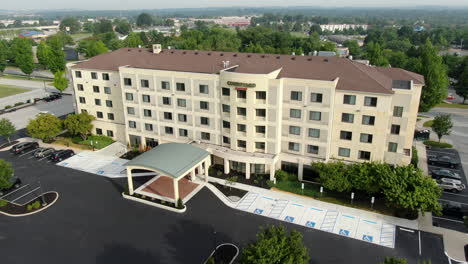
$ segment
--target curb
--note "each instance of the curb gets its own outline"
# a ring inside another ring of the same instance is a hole
[[[129,200],[133,200],[133,201],[142,203],[155,207],[178,213],[182,213],[186,212],[187,208],[187,206],[186,206],[182,209],[171,208],[171,207],[160,205],[159,204],[150,202],[143,199],[138,198],[122,193],[122,197]]]
[[[55,200],[43,207],[38,210],[29,213],[23,214],[14,215],[0,211],[0,214],[3,214],[12,217],[18,217],[32,215],[40,212],[46,209],[51,206],[57,201],[59,197],[59,193],[54,191],[50,192],[46,192],[41,195],[43,195],[49,193],[56,193],[57,196]],[[37,198],[37,197],[33,199],[33,200]]]

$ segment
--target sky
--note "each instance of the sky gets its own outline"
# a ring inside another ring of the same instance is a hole
[[[165,0],[85,0],[75,1],[53,0],[1,0],[0,9],[15,10],[48,9],[69,9],[102,10],[154,9],[173,8],[192,8],[215,7],[246,6],[252,7],[271,6],[303,6],[326,7],[399,7],[422,6],[434,5],[437,6],[463,6],[468,7],[468,0],[376,0],[286,0],[210,0],[173,0],[169,1]]]

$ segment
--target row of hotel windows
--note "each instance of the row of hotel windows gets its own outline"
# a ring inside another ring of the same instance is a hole
[[[107,107],[111,107],[112,109],[113,105],[113,104],[111,100],[105,100],[105,103]],[[95,105],[97,106],[101,106],[102,104],[102,103],[101,99],[94,99]],[[79,102],[83,104],[86,104],[86,100],[85,97],[79,97]]]
[[[98,79],[98,75],[97,72],[91,72],[90,75],[91,75],[91,79],[97,80]],[[110,79],[108,73],[102,73],[102,79],[107,81],[108,80]],[[82,74],[81,71],[75,71],[75,77],[78,78],[82,78]]]
[[[360,136],[360,142],[367,143],[372,143],[373,137],[373,135],[371,134],[361,133]],[[344,140],[348,140],[351,141],[352,139],[352,132],[350,131],[340,131],[340,139]],[[400,131],[400,125],[392,125],[391,128],[391,134],[398,135],[399,135]]]
[[[114,137],[114,132],[111,130],[107,130],[106,133],[108,137]],[[99,135],[103,135],[103,130],[100,128],[96,128],[96,134]]]

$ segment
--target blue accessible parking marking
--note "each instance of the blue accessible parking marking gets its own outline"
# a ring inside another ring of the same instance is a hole
[[[256,214],[262,214],[264,210],[260,209],[255,209],[254,212]]]
[[[294,222],[294,220],[295,218],[290,216],[286,216],[284,220],[288,222],[292,222],[290,223]]]
[[[339,232],[340,235],[349,236],[349,231],[348,230],[340,229]]]
[[[98,172],[97,170],[97,174],[103,174],[105,172],[103,170],[99,170]]]
[[[373,237],[369,235],[363,235],[362,240],[369,242],[373,242]]]
[[[309,227],[314,228],[316,223],[311,221],[307,221],[305,225],[305,226]]]

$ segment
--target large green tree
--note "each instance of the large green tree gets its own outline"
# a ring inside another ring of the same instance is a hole
[[[243,250],[240,263],[245,264],[269,264],[273,263],[290,264],[307,264],[310,258],[307,249],[303,243],[303,239],[302,234],[294,230],[288,234],[286,230],[283,226],[269,226],[257,234],[257,240],[254,242],[246,246]]]
[[[140,34],[131,32],[124,41],[124,45],[125,47],[136,48],[143,45],[144,44],[140,36]]]
[[[388,66],[389,63],[387,59],[384,55],[384,53],[379,43],[378,43],[371,42],[366,44],[366,47],[365,56],[370,62],[370,64],[377,66]]]
[[[136,23],[138,27],[148,27],[153,25],[153,18],[150,14],[146,13],[141,13],[137,18]]]
[[[4,160],[0,160],[0,189],[8,188],[12,186],[12,183],[10,179],[13,177],[14,173],[14,171],[11,163]]]
[[[0,74],[1,76],[6,68],[7,62],[9,48],[6,42],[2,40],[0,40]]]
[[[5,137],[10,144],[10,137],[16,132],[16,128],[12,122],[9,119],[5,118],[1,118],[3,119],[0,119],[0,135]]]
[[[464,68],[463,70],[458,77],[458,81],[455,87],[456,94],[462,97],[463,99],[463,103],[462,101],[463,105],[468,97],[468,63]]]
[[[12,48],[12,52],[15,59],[15,62],[22,72],[29,76],[33,71],[34,67],[33,59],[32,44],[30,39],[22,38],[15,38],[13,41]]]
[[[104,43],[100,40],[96,41],[97,40],[84,40],[80,42],[79,41],[78,49],[80,53],[84,53],[86,58],[90,58],[106,52],[108,51],[108,49]]]
[[[76,18],[72,17],[68,17],[64,19],[60,22],[60,24],[59,29],[62,31],[67,31],[67,27],[69,30],[68,32],[72,34],[76,33],[81,30],[81,25],[79,21]]]
[[[54,73],[54,79],[53,84],[55,88],[61,92],[63,92],[68,86],[68,80],[65,75],[64,77],[64,72],[62,71],[58,71]]]
[[[47,68],[49,63],[48,62],[49,57],[51,53],[50,47],[49,46],[45,41],[41,41],[39,45],[37,46],[37,50],[36,54],[39,64],[45,68]]]
[[[95,118],[95,117],[85,112],[84,113],[68,115],[64,122],[64,128],[68,130],[68,132],[75,136],[79,136],[84,140],[86,140],[87,136],[91,133],[93,127],[92,122]]]
[[[440,114],[435,117],[431,126],[432,129],[437,135],[440,143],[442,137],[445,135],[450,135],[453,124],[450,114]]]
[[[320,176],[320,181],[325,188],[336,191],[341,192],[347,192],[352,190],[352,184],[348,176],[347,169],[347,165],[342,162],[325,163],[319,162],[315,162],[317,163],[312,163],[312,166],[315,171],[319,172]]]
[[[114,21],[115,25],[115,31],[123,35],[128,35],[131,31],[132,29],[130,23],[126,20],[117,20],[119,21]]]
[[[65,71],[65,65],[66,63],[65,58],[65,54],[63,50],[64,47],[62,41],[58,38],[54,37],[54,38],[49,39],[48,44],[50,48],[48,53],[47,64],[48,67],[52,73],[61,72]]]
[[[41,139],[45,142],[51,142],[53,138],[57,136],[62,130],[62,121],[54,115],[47,113],[41,113],[34,119],[30,120],[26,128],[29,135],[35,138]]]

